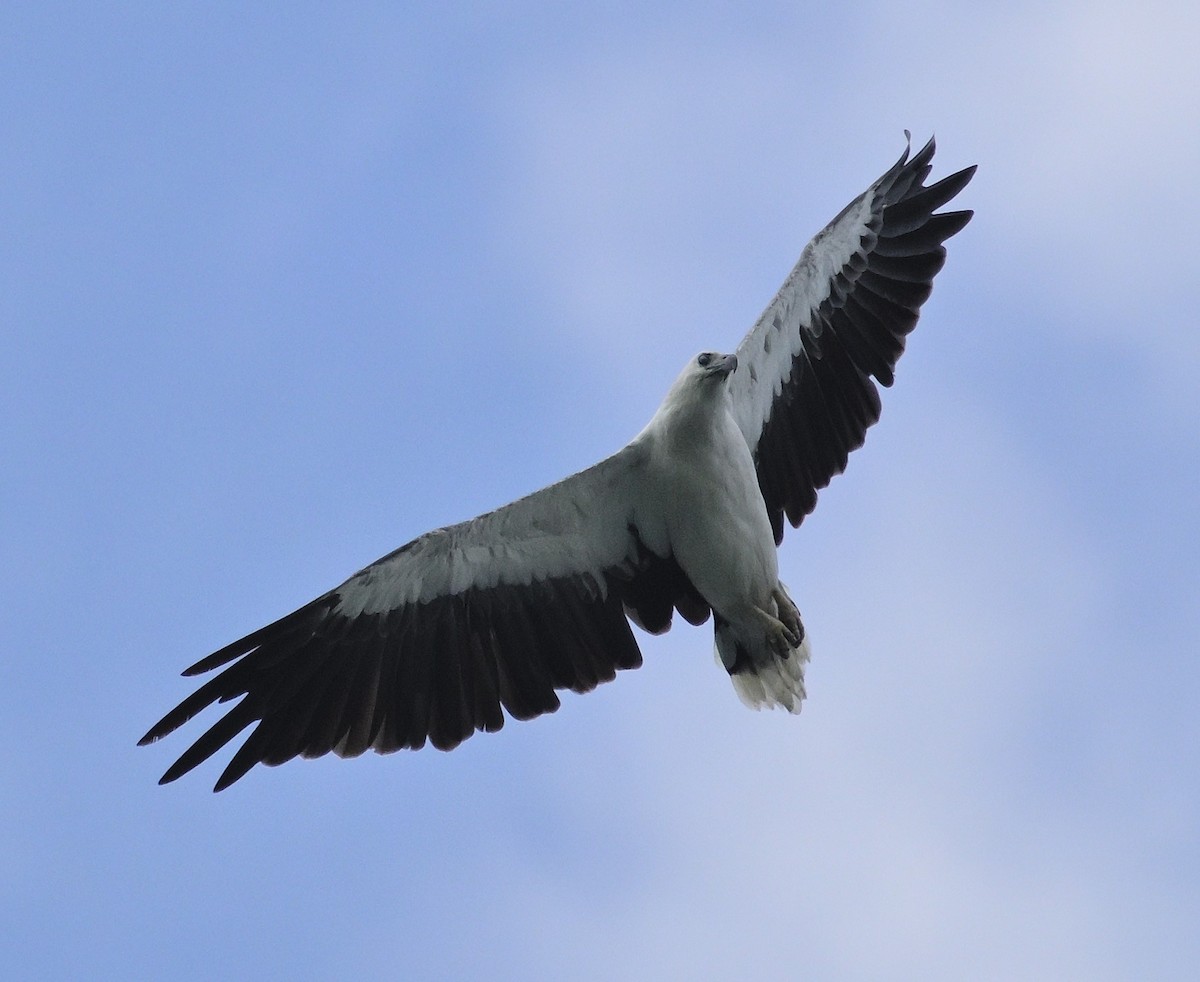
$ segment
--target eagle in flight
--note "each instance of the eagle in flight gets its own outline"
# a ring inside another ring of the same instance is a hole
[[[799,613],[778,575],[777,554],[786,519],[796,528],[881,414],[877,382],[886,387],[946,255],[943,243],[966,226],[972,211],[937,211],[968,185],[974,166],[926,186],[935,147],[932,139],[918,152],[901,158],[814,237],[766,310],[733,353],[703,352],[688,361],[648,425],[623,449],[592,467],[480,517],[421,535],[295,611],[204,658],[182,674],[193,677],[221,669],[149,730],[140,745],[156,742],[214,703],[236,702],[166,772],[159,783],[174,782],[253,725],[214,786],[220,792],[258,765],[335,753],[344,757],[431,745],[450,750],[478,730],[499,730],[507,714],[521,721],[558,709],[560,688],[584,693],[643,660],[629,622],[654,635],[668,630],[675,611],[694,626],[713,618],[716,656],[747,705],[800,711],[809,645]]]

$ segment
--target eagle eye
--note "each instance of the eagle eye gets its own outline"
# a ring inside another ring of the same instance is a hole
[[[700,355],[697,360],[699,367],[706,367],[711,363],[713,356],[712,354],[707,352]]]

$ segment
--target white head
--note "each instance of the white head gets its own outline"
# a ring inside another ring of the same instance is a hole
[[[668,392],[664,405],[683,410],[718,405],[728,392],[726,382],[738,366],[737,355],[705,351],[690,359]]]
[[[693,439],[691,435],[696,426],[707,427],[717,416],[718,408],[725,405],[729,395],[727,380],[736,369],[738,364],[736,355],[711,352],[703,352],[690,359],[669,390],[663,402],[640,436],[655,434]]]
[[[681,388],[691,389],[698,393],[715,393],[723,390],[725,381],[737,369],[738,361],[736,354],[724,354],[707,351],[698,354],[688,361],[672,387],[672,391]]]

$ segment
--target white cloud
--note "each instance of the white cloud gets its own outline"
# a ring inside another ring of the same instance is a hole
[[[554,302],[554,324],[604,351],[639,346],[645,384],[674,369],[701,338],[736,340],[768,299],[809,236],[890,162],[904,125],[942,137],[938,173],[977,160],[981,173],[963,200],[980,213],[970,232],[991,299],[1013,308],[1006,335],[1028,345],[1049,329],[1076,344],[1118,351],[1131,362],[1131,383],[1144,371],[1145,391],[1169,409],[1196,411],[1195,392],[1183,372],[1200,356],[1200,337],[1172,312],[1196,305],[1190,241],[1200,210],[1187,189],[1200,165],[1200,129],[1189,124],[1200,68],[1189,47],[1200,17],[1185,4],[1110,4],[1015,8],[928,4],[917,13],[885,4],[860,26],[853,49],[835,47],[839,24],[813,31],[813,47],[796,52],[793,37],[765,23],[760,35],[730,37],[700,22],[673,36],[590,52],[565,79],[552,64],[543,76],[526,72],[501,92],[496,110],[513,134],[511,219],[501,233],[537,292]],[[846,87],[838,100],[829,99],[833,80]]]
[[[1194,308],[1200,299],[1191,270],[1192,231],[1200,220],[1200,206],[1189,189],[1200,166],[1200,127],[1193,125],[1195,93],[1200,92],[1200,66],[1190,44],[1200,26],[1200,12],[1192,4],[1164,2],[958,7],[938,12],[950,18],[952,42],[934,33],[911,56],[928,67],[909,82],[915,101],[942,107],[938,128],[979,162],[981,169],[970,195],[979,215],[970,235],[981,247],[1000,299],[1013,307],[1011,331],[1032,341],[1048,328],[1087,348],[1116,350],[1130,361],[1130,383],[1168,409],[1196,412],[1200,406],[1183,368],[1200,359],[1200,336],[1179,319],[1178,311]]]

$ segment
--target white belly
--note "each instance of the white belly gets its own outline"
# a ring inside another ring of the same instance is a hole
[[[672,552],[685,573],[710,605],[729,620],[739,620],[747,604],[768,608],[778,579],[777,559],[772,530],[758,484],[752,458],[741,433],[730,416],[723,414],[710,440],[674,451],[662,476],[667,503],[667,524]]]

